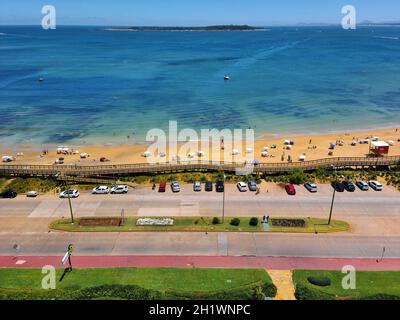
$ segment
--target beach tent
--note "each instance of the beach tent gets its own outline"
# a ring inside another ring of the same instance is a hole
[[[198,151],[198,155],[197,153],[198,157],[202,157],[206,154],[202,151]]]
[[[143,153],[143,157],[150,157],[151,155],[152,154],[148,151],[146,151]]]
[[[238,149],[233,149],[232,151],[232,155],[238,155],[239,153]]]
[[[252,153],[253,151],[253,149],[251,148],[247,148],[246,151],[246,153]]]
[[[290,145],[290,140],[285,140],[284,143],[286,145]]]
[[[268,146],[264,146],[263,149],[263,151],[268,151],[269,149],[269,147]]]
[[[2,156],[2,162],[10,162],[14,160],[14,157],[12,156]]]
[[[261,151],[261,156],[263,157],[267,157],[268,156],[268,152],[267,151],[263,151],[262,153]]]
[[[289,150],[293,149],[292,148],[292,145],[286,145],[286,149]]]
[[[304,155],[300,155],[299,157],[299,161],[305,161],[306,160],[306,156]]]

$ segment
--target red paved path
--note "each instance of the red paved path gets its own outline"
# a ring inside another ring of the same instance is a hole
[[[282,257],[257,257],[235,256],[72,256],[73,266],[83,268],[118,267],[187,267],[210,268],[259,268],[289,270],[294,269],[320,269],[341,270],[344,265],[352,265],[358,270],[387,270],[400,271],[400,259],[384,259],[378,262],[374,259],[366,258],[304,258]],[[61,256],[20,256],[16,258],[12,256],[0,256],[0,267],[40,268],[45,265],[52,265],[56,267],[61,267]],[[17,263],[25,261],[21,264]]]

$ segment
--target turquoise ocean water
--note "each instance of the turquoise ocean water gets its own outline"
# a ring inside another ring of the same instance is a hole
[[[148,130],[154,128],[166,129],[170,120],[177,120],[179,128],[254,128],[257,134],[313,133],[395,126],[400,125],[400,27],[363,27],[348,32],[338,27],[276,27],[258,32],[128,32],[108,31],[98,27],[60,27],[48,32],[38,27],[0,27],[0,145],[7,146],[18,144],[54,144],[125,143],[129,135],[133,141],[143,141]],[[230,75],[231,81],[223,81],[224,74]],[[43,83],[37,80],[43,76]]]

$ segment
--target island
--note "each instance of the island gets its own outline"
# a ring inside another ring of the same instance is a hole
[[[185,31],[260,31],[265,29],[261,27],[257,27],[246,25],[214,25],[216,26],[192,27],[162,27],[158,26],[128,27],[118,27],[108,28],[104,30],[111,31],[141,31],[172,32],[176,31],[180,32]]]

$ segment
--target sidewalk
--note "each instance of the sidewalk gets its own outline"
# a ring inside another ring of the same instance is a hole
[[[340,270],[346,265],[353,265],[357,270],[364,271],[400,271],[400,259],[393,259],[385,258],[377,263],[376,259],[366,258],[306,258],[284,257],[264,257],[260,256],[256,257],[244,256],[72,256],[72,262],[74,267],[83,268],[99,268],[128,267],[157,268],[161,267],[178,268],[259,268],[270,270],[292,270],[296,269],[333,270]],[[36,268],[40,268],[46,265],[52,265],[56,267],[62,267],[61,262],[62,256],[18,256],[17,258],[12,256],[0,256],[0,267]]]

